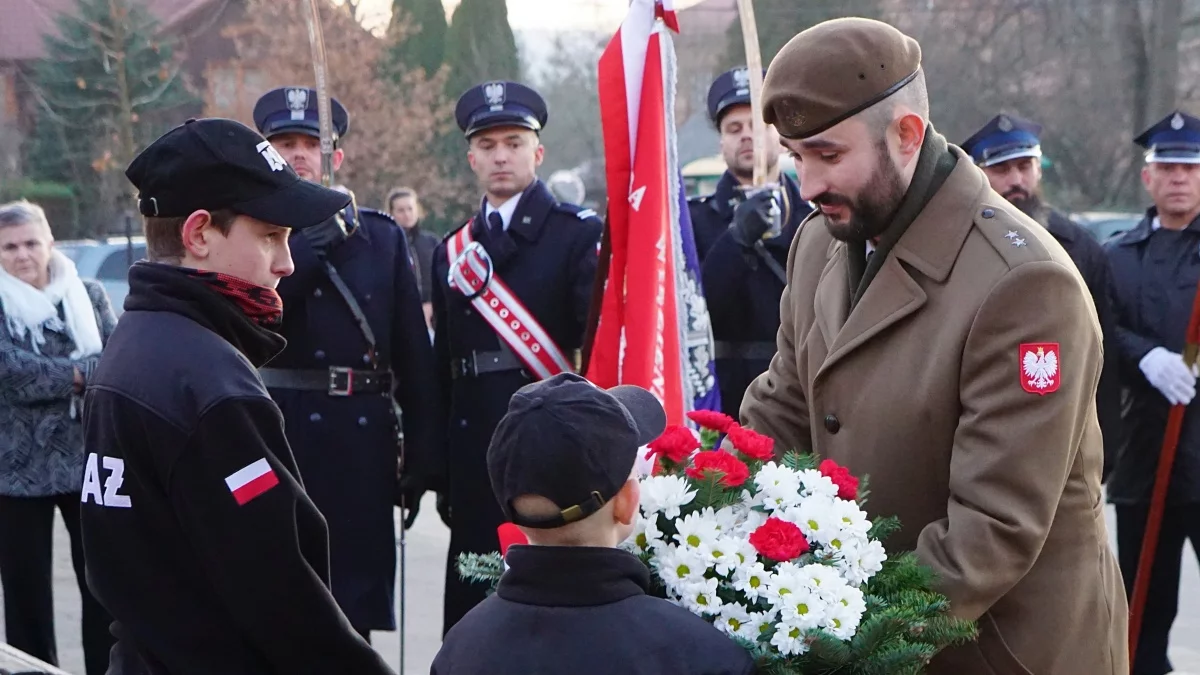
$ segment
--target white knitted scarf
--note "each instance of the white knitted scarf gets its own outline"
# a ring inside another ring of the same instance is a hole
[[[48,329],[58,332],[66,332],[76,347],[69,358],[76,359],[101,353],[102,343],[93,305],[86,289],[79,277],[73,261],[57,250],[52,250],[49,263],[50,281],[44,289],[38,289],[0,269],[0,301],[8,328],[14,339],[22,340],[27,334],[31,335],[32,348],[37,354],[45,343],[44,331]],[[65,325],[58,312],[59,303],[63,304]]]

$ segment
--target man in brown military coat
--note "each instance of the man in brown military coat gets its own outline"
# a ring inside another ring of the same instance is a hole
[[[741,409],[742,422],[777,439],[777,448],[811,450],[871,477],[870,512],[900,516],[904,528],[885,543],[893,550],[912,549],[935,571],[956,615],[979,622],[979,641],[938,655],[929,672],[941,675],[1115,675],[1127,673],[1126,600],[1107,535],[1101,497],[1102,446],[1094,399],[1102,361],[1101,334],[1091,297],[1070,258],[1048,233],[992,190],[981,170],[928,124],[928,103],[918,44],[889,25],[864,19],[840,19],[818,25],[792,38],[770,65],[763,91],[763,120],[776,126],[798,169],[803,197],[821,209],[799,232],[791,248],[776,355],[769,369],[750,386]]]

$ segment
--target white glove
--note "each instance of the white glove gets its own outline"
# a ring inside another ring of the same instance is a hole
[[[1149,382],[1173,405],[1188,405],[1196,395],[1197,371],[1200,365],[1189,369],[1180,354],[1171,352],[1162,347],[1156,347],[1146,354],[1139,363],[1139,367]]]

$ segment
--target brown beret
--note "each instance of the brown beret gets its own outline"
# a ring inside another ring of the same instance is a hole
[[[793,139],[803,139],[822,132],[890,96],[915,78],[922,62],[919,43],[889,24],[865,18],[841,18],[823,22],[794,36],[771,61],[762,90],[763,121],[775,126],[781,136]]]

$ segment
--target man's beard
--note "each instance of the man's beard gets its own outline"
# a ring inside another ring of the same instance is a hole
[[[855,199],[832,192],[823,193],[813,200],[817,205],[843,205],[849,214],[846,223],[836,223],[826,218],[826,226],[833,237],[843,241],[866,241],[880,236],[888,227],[906,192],[899,169],[893,163],[888,153],[885,140],[881,140],[877,147],[879,161],[863,192]]]
[[[1042,208],[1041,189],[1036,187],[1033,191],[1028,191],[1021,187],[1017,186],[1013,186],[1006,191],[1002,196],[1027,216],[1036,219]]]

